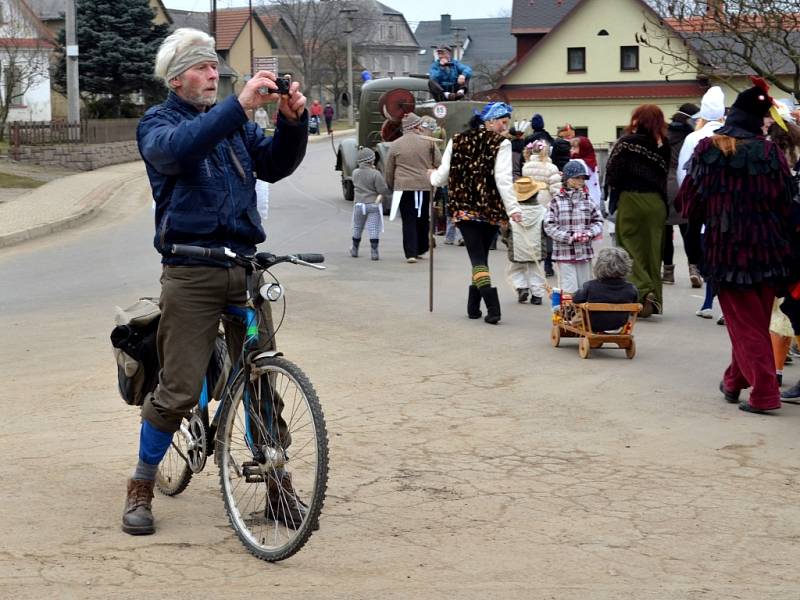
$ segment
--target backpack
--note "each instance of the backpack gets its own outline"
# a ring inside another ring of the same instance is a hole
[[[115,319],[116,324],[111,333],[110,337],[117,366],[118,386],[120,394],[128,405],[142,406],[146,396],[154,391],[158,382],[159,364],[156,343],[156,335],[160,318],[160,309],[155,299],[143,298],[124,310],[118,307]]]

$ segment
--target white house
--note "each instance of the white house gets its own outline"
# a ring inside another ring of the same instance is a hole
[[[24,0],[0,0],[0,97],[5,105],[8,94],[9,76],[16,81],[11,92],[10,105],[7,121],[51,121],[51,101],[49,68],[51,55],[55,47],[55,39]]]

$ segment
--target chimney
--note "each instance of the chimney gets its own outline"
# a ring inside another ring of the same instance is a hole
[[[451,32],[451,14],[441,14],[441,35],[445,35],[449,36]]]

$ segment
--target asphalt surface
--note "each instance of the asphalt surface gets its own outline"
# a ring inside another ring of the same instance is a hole
[[[155,498],[158,534],[141,539],[119,531],[125,481],[136,462],[138,415],[118,398],[109,338],[115,307],[158,292],[159,260],[152,247],[153,219],[143,169],[132,164],[131,178],[83,225],[0,250],[0,378],[3,382],[0,479],[5,483],[0,512],[0,597],[116,598],[188,595],[201,598],[242,597],[268,593],[304,598],[786,599],[800,596],[800,579],[795,568],[800,525],[797,501],[799,406],[787,405],[775,416],[746,415],[723,401],[716,389],[729,352],[726,329],[693,316],[702,295],[689,287],[686,266],[678,264],[677,284],[665,290],[666,315],[636,324],[637,357],[629,362],[620,350],[596,350],[588,361],[579,359],[575,340],[552,349],[548,308],[519,304],[502,276],[506,253],[492,252],[491,265],[503,306],[503,320],[497,327],[466,319],[464,307],[470,269],[464,248],[440,245],[435,252],[435,312],[427,309],[429,259],[410,266],[403,261],[399,222],[387,222],[379,261],[349,258],[351,206],[341,199],[331,146],[314,143],[296,175],[271,187],[267,249],[277,252],[323,252],[329,269],[321,272],[285,265],[275,271],[287,289],[287,314],[278,336],[280,348],[307,371],[319,393],[328,423],[331,453],[329,492],[319,530],[299,554],[278,566],[259,562],[245,553],[226,521],[214,467],[210,465],[178,498]],[[800,366],[786,368],[789,384],[800,375]]]

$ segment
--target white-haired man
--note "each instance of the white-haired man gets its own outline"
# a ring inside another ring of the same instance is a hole
[[[155,531],[151,505],[156,472],[182,420],[196,403],[211,354],[222,311],[228,305],[242,306],[245,302],[245,273],[242,267],[171,255],[169,250],[174,243],[208,247],[228,247],[238,253],[252,253],[265,238],[256,204],[255,179],[274,182],[293,173],[305,155],[308,135],[306,100],[295,81],[287,94],[277,94],[276,75],[267,71],[256,72],[239,93],[217,103],[218,65],[214,39],[200,31],[182,27],[166,38],[157,52],[155,73],[170,90],[165,102],[148,110],[137,127],[138,146],[147,170],[155,203],[155,247],[162,255],[161,319],[156,340],[161,366],[158,387],[143,405],[138,465],[128,484],[122,529],[129,534],[150,534]],[[279,113],[275,137],[267,137],[261,128],[248,121],[247,111],[277,100]],[[292,492],[286,524],[292,527],[302,520],[304,507]],[[271,316],[265,313],[261,351],[274,347]],[[240,348],[242,332],[230,326],[229,341],[233,359]],[[272,488],[292,491],[289,473]]]

